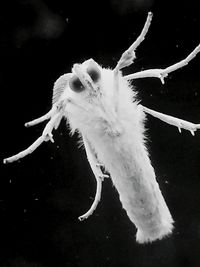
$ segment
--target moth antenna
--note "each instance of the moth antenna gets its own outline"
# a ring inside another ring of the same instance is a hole
[[[59,103],[59,100],[66,87],[68,83],[68,81],[71,76],[72,75],[68,73],[59,77],[54,84],[52,100],[53,107],[52,108],[49,112],[42,116],[29,122],[25,123],[25,127],[28,127],[33,126],[51,118],[55,113],[58,108],[59,110],[62,106],[63,108],[63,102]]]
[[[67,73],[67,74],[62,75],[58,78],[54,84],[53,90],[52,103],[53,105],[59,101],[60,97],[64,91],[67,85],[72,74],[71,73]]]

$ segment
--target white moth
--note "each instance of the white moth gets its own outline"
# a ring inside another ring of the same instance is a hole
[[[113,70],[104,68],[99,65],[92,59],[87,60],[81,64],[74,64],[71,73],[64,74],[55,82],[53,92],[52,108],[48,113],[41,117],[25,124],[28,127],[49,119],[41,136],[29,147],[23,151],[11,157],[4,159],[4,163],[12,162],[21,158],[31,153],[44,141],[53,141],[52,129],[57,129],[62,118],[66,118],[73,134],[76,131],[80,134],[85,148],[88,160],[97,182],[96,196],[91,207],[86,213],[78,218],[81,220],[85,219],[93,213],[100,199],[101,194],[102,182],[105,176],[102,171],[101,166],[109,173],[113,183],[119,194],[119,197],[123,207],[126,211],[129,218],[137,228],[136,240],[140,243],[151,242],[158,239],[161,239],[172,232],[173,224],[173,220],[157,183],[154,170],[151,164],[145,144],[144,124],[145,120],[145,113],[151,114],[169,124],[176,126],[180,132],[182,128],[190,131],[194,135],[195,130],[200,129],[200,124],[196,124],[154,111],[139,104],[136,95],[135,89],[131,86],[130,81],[137,78],[154,77],[160,78],[162,83],[164,83],[164,79],[169,73],[186,65],[200,50],[200,45],[195,48],[185,59],[175,64],[164,69],[149,69],[125,76],[122,75],[121,69],[132,64],[135,58],[135,50],[143,40],[151,23],[152,13],[149,12],[145,25],[140,35],[137,39],[122,55],[117,65]]]

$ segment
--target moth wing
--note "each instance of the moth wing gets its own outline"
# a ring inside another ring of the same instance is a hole
[[[66,87],[71,76],[71,73],[66,73],[68,74],[65,74],[59,77],[54,84],[53,90],[52,103],[53,105],[57,102],[64,91]]]

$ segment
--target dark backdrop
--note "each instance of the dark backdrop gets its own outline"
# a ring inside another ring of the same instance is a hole
[[[183,131],[181,135],[176,128],[148,116],[147,124],[149,140],[148,144],[151,158],[161,189],[175,221],[175,230],[169,238],[146,245],[138,245],[135,240],[136,229],[129,220],[121,206],[117,193],[109,179],[104,181],[101,201],[92,217],[82,223],[76,218],[89,208],[95,193],[95,181],[83,150],[77,148],[77,136],[70,137],[63,121],[55,134],[55,144],[45,143],[32,154],[20,161],[7,165],[1,164],[2,172],[0,183],[0,267],[33,267],[131,266],[144,267],[148,266],[193,267],[200,266],[200,141],[200,131],[193,137],[189,132]],[[73,63],[81,62],[91,57],[105,67],[114,67],[121,54],[140,33],[149,10],[153,11],[154,18],[146,40],[137,50],[137,58],[134,65],[123,72],[130,73],[146,68],[165,67],[182,59],[191,52],[200,41],[200,9],[198,0],[167,1],[145,0],[70,1],[64,0],[51,1],[47,0],[15,0],[1,2],[0,14],[0,66],[1,112],[1,158],[12,155],[25,148],[41,134],[44,124],[28,129],[23,128],[23,123],[46,113],[51,107],[51,99],[53,83],[62,74],[70,71]],[[188,66],[169,75],[164,86],[156,79],[146,79],[134,81],[143,104],[156,110],[195,122],[200,122],[200,54]]]

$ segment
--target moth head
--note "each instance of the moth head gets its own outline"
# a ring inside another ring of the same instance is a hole
[[[69,88],[74,92],[78,94],[81,93],[85,95],[87,97],[91,97],[99,94],[101,75],[101,70],[99,65],[92,59],[90,59],[81,64],[75,64],[73,65],[71,78],[69,80]]]
[[[101,87],[102,81],[102,69],[93,59],[85,60],[82,64],[74,64],[72,68],[72,73],[67,73],[59,77],[54,84],[52,100],[52,104],[55,105],[63,101],[67,101],[69,103],[74,104],[78,107],[96,103],[98,105],[102,92],[101,93],[102,85]],[[68,107],[70,106],[72,105],[68,105]]]

